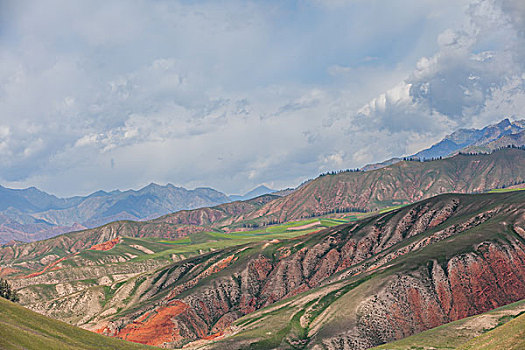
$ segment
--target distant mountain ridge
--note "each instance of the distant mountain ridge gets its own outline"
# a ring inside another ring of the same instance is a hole
[[[525,119],[512,122],[507,118],[505,118],[499,123],[487,126],[481,129],[460,129],[445,137],[443,140],[427,149],[421,151],[411,156],[415,158],[425,159],[443,157],[450,155],[467,147],[472,146],[478,146],[490,143],[506,135],[518,133],[525,130]]]
[[[516,146],[520,147],[525,145],[525,119],[519,120],[511,122],[507,117],[496,124],[492,124],[480,129],[460,129],[447,136],[442,140],[428,148],[411,155],[403,158],[416,158],[421,160],[452,156],[460,152],[467,153],[489,153],[499,148],[510,146]],[[394,164],[404,159],[400,157],[395,157],[379,163],[368,164],[360,169],[363,171],[367,171],[379,169],[386,166]]]
[[[163,186],[152,183],[142,189],[122,191],[118,190],[110,192],[98,191],[85,197],[79,196],[68,198],[61,198],[48,194],[33,187],[25,189],[11,189],[0,186],[0,243],[12,240],[29,241],[43,239],[62,233],[81,229],[95,227],[115,220],[143,220],[152,219],[176,211],[217,205],[230,202],[230,198],[223,193],[210,188],[198,188],[191,190],[169,184]]]
[[[479,145],[474,145],[461,149],[461,152],[466,153],[489,153],[499,148],[511,146],[518,147],[523,147],[525,144],[525,129],[520,132],[511,134],[505,135],[497,139],[487,143]]]
[[[271,194],[277,192],[277,190],[271,189],[265,185],[261,185],[257,187],[248,192],[243,195],[230,195],[229,197],[232,201],[247,200],[255,198],[262,195]]]

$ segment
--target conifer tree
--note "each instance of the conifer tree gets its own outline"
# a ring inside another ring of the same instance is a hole
[[[0,297],[1,297],[14,302],[18,302],[19,300],[17,293],[14,291],[6,280],[0,278]]]

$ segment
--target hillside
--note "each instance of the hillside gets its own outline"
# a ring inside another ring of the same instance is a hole
[[[525,300],[520,301],[479,315],[469,317],[440,326],[397,341],[373,348],[373,350],[411,350],[415,349],[474,350],[482,349],[493,350],[516,350],[525,348]]]
[[[284,260],[270,263],[278,269],[269,271],[267,280],[262,281],[258,299],[268,297],[275,301],[284,300],[274,305],[264,301],[260,305],[267,307],[235,321],[230,329],[231,335],[204,348],[236,349],[302,346],[315,349],[365,348],[405,337],[442,324],[486,311],[521,299],[525,292],[524,227],[525,193],[515,192],[509,197],[493,197],[489,195],[464,196],[454,195],[439,196],[423,202],[340,229],[322,232],[301,243]],[[192,298],[200,298],[193,293]]]
[[[139,190],[117,191],[109,192],[99,191],[85,197],[59,198],[41,191],[35,188],[17,190],[0,187],[0,243],[16,240],[26,242],[48,238],[62,233],[99,226],[115,220],[142,220],[155,218],[176,211],[216,205],[229,202],[229,198],[224,194],[209,188],[200,188],[189,190],[169,184],[165,186],[151,184]]]
[[[43,272],[39,285],[31,284],[21,291],[27,306],[38,311],[108,335],[146,344],[177,346],[194,341],[194,345],[223,349],[292,347],[337,349],[345,344],[361,349],[402,338],[451,321],[481,313],[525,298],[525,191],[479,195],[441,195],[393,211],[362,219],[354,223],[334,227],[293,239],[271,239],[214,250],[164,266],[150,268],[121,277],[100,278],[97,288],[79,288],[78,284],[66,285],[57,275],[61,270]],[[135,257],[128,261],[135,266],[143,266],[157,258],[153,254],[147,257]],[[59,297],[41,297],[59,292]],[[117,242],[110,252],[123,244]]]
[[[49,349],[80,350],[84,349],[88,350],[109,349],[153,349],[153,348],[98,335],[93,333],[41,315],[26,309],[0,297],[0,348],[5,350],[26,349],[35,349],[44,350]]]
[[[169,239],[177,239],[199,232],[212,231],[227,232],[240,231],[270,223],[291,221],[314,217],[328,213],[360,211],[365,211],[407,204],[439,194],[452,192],[461,193],[484,192],[491,189],[505,187],[525,181],[525,151],[517,149],[502,149],[491,154],[471,155],[458,155],[445,159],[426,162],[404,161],[378,170],[366,172],[345,172],[334,175],[322,176],[305,184],[285,197],[267,195],[250,200],[228,203],[217,206],[173,213],[154,220],[142,222],[123,221],[111,223],[101,227],[51,238],[45,241],[0,248],[0,257],[5,262],[15,259],[31,259],[48,254],[61,258],[100,243],[124,236],[133,237],[155,237]],[[49,261],[39,264],[32,261],[34,269],[43,268]]]
[[[346,172],[319,177],[287,196],[268,203],[256,212],[245,216],[250,219],[264,218],[282,222],[338,211],[371,210],[410,203],[443,193],[477,193],[518,183],[525,182],[525,151],[517,149],[501,149],[491,154],[469,155],[458,155],[445,159],[426,162],[404,161],[377,170],[365,172]]]

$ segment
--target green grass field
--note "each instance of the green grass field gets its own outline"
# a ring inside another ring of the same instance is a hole
[[[487,192],[490,193],[501,193],[517,191],[521,191],[525,190],[525,188],[502,188],[500,189],[494,189]]]
[[[338,219],[340,218],[316,218],[290,222],[265,227],[247,231],[227,232],[212,231],[195,233],[181,239],[170,241],[171,240],[150,238],[141,240],[147,242],[158,244],[165,248],[158,250],[152,249],[156,253],[147,255],[141,255],[134,259],[141,260],[155,258],[166,258],[174,254],[188,257],[212,251],[245,244],[267,240],[281,240],[293,238],[320,230],[326,228],[335,226],[354,221],[350,218]],[[138,239],[133,239],[139,246],[141,244]],[[300,228],[307,225],[313,225],[304,229]],[[125,244],[129,238],[124,239]]]
[[[75,327],[59,321],[51,319],[36,313],[4,299],[0,297],[0,348],[6,350],[30,349],[47,350],[81,350],[88,349],[92,350],[105,349],[156,349],[153,347],[145,346],[108,337]]]

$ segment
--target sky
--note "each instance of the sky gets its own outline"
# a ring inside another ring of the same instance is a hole
[[[460,127],[479,127],[505,119],[525,119],[525,2],[521,0],[428,0],[176,1],[152,0],[50,1],[0,0],[0,185],[17,188],[33,186],[60,196],[85,194],[99,190],[139,188],[153,182],[194,188],[202,186],[211,187],[229,194],[244,193],[262,183],[277,189],[295,186],[326,171],[359,167],[395,156],[409,155],[429,146]]]

